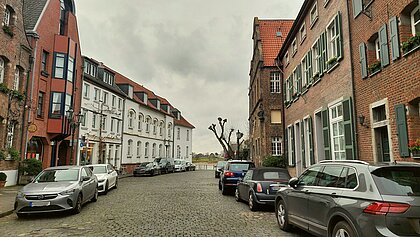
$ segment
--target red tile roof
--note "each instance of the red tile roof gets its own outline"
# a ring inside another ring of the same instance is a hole
[[[261,20],[257,19],[257,22],[259,22],[260,33],[260,37],[262,45],[262,52],[263,56],[264,66],[275,66],[275,59],[277,56],[293,24],[294,20]],[[277,32],[281,32],[281,37],[277,36]]]
[[[179,119],[178,121],[175,117],[174,120],[174,124],[180,126],[187,127],[192,129],[196,128],[191,124],[181,115],[180,121]]]

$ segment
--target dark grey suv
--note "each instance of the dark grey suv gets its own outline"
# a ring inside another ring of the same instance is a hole
[[[420,236],[420,164],[403,162],[391,163],[371,164],[361,161],[324,161],[309,168],[298,178],[292,178],[289,182],[289,187],[283,188],[278,191],[276,198],[276,218],[281,229],[287,231],[293,226],[298,227],[318,236],[338,237],[406,236]]]

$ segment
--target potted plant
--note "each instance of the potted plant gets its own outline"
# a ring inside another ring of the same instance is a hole
[[[420,138],[415,140],[412,140],[410,141],[408,146],[413,158],[420,158]]]
[[[1,172],[0,173],[0,188],[4,187],[6,182],[7,176],[5,173]]]
[[[376,60],[370,64],[368,68],[370,74],[373,74],[377,72],[381,69],[381,62],[378,60]]]
[[[6,159],[6,155],[5,151],[0,149],[0,160],[5,160]]]
[[[402,50],[404,54],[408,53],[408,52],[417,47],[420,46],[420,35],[414,35],[407,40],[407,41],[402,43],[401,46]]]
[[[337,57],[333,57],[331,58],[327,61],[327,65],[330,67],[332,67],[337,61]]]
[[[8,149],[8,151],[11,159],[14,160],[19,160],[20,158],[20,152],[16,149],[12,147]]]
[[[33,179],[34,177],[35,176],[42,171],[42,162],[36,159],[32,158],[33,159],[26,159],[23,161],[21,163],[19,167],[19,172],[21,176],[20,180],[20,184],[25,184],[29,182],[29,180]]]

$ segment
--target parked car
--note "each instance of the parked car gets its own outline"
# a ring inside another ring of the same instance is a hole
[[[248,171],[242,180],[238,184],[235,191],[235,197],[236,201],[242,201],[242,200],[247,202],[251,211],[255,211],[259,209],[262,205],[270,205],[274,206],[276,194],[280,187],[287,186],[290,176],[286,168],[266,167],[262,167],[260,168],[253,168]]]
[[[230,191],[234,191],[236,188],[237,184],[241,181],[245,174],[250,168],[254,168],[255,164],[251,161],[241,160],[231,160],[226,163],[220,176],[219,183],[219,190],[221,190],[223,195],[227,195]]]
[[[174,172],[174,166],[168,159],[164,158],[155,158],[154,162],[156,162],[160,165],[159,166],[161,173],[165,173]]]
[[[160,170],[159,164],[154,162],[142,162],[144,163],[140,163],[140,165],[135,168],[133,172],[133,176],[137,176],[150,175],[150,176],[159,175],[161,171]]]
[[[391,236],[420,236],[420,164],[399,162],[376,164],[371,164],[361,161],[324,161],[309,168],[298,178],[292,178],[289,182],[289,187],[280,189],[276,198],[276,216],[279,227],[287,232],[293,226],[299,227],[317,236],[346,236],[350,237]]]
[[[228,162],[226,161],[218,161],[216,165],[214,166],[215,170],[215,178],[220,178],[220,175],[222,171],[223,173],[223,169],[225,165]]]
[[[44,170],[35,177],[33,181],[23,187],[17,194],[15,201],[14,208],[18,217],[23,217],[29,214],[38,213],[64,211],[69,210],[76,214],[81,212],[82,205],[90,201],[97,202],[98,194],[98,182],[96,177],[89,168],[78,166],[59,166],[57,167],[51,167]]]
[[[185,160],[183,160],[175,159],[174,162],[175,166],[175,170],[173,171],[178,172],[185,172],[186,170],[186,164]]]
[[[188,162],[186,162],[186,170],[189,171],[195,171],[196,167],[194,163]]]
[[[98,191],[101,193],[107,194],[110,189],[113,188],[117,189],[118,183],[118,174],[110,164],[95,164],[93,165],[88,165],[85,167],[89,167],[96,176],[98,180]]]

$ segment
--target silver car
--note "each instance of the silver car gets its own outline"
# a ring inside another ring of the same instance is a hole
[[[95,202],[98,197],[98,182],[96,177],[89,168],[78,166],[60,166],[48,168],[39,173],[32,182],[24,186],[17,194],[15,202],[15,210],[18,217],[23,217],[32,213],[38,213],[64,211],[70,210],[75,214],[80,213],[83,204],[89,201]]]

